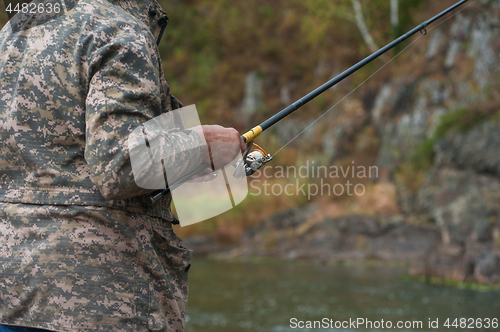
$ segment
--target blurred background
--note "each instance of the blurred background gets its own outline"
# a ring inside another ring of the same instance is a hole
[[[362,317],[374,320],[414,320],[424,322],[422,330],[428,330],[428,320],[439,319],[441,331],[447,318],[491,318],[500,318],[499,286],[500,282],[500,38],[500,0],[476,0],[429,27],[427,36],[417,35],[346,79],[261,135],[256,142],[275,157],[267,176],[260,172],[249,178],[250,192],[245,201],[223,215],[176,231],[196,254],[190,273],[190,295],[186,331],[290,331],[290,319],[311,320],[327,317],[337,320]],[[218,124],[245,132],[394,39],[454,4],[455,0],[271,0],[174,0],[160,2],[171,18],[160,46],[165,74],[174,95],[186,105],[196,104],[203,124]],[[347,181],[364,186],[362,195],[308,195],[296,190],[301,185],[346,185]],[[320,166],[357,169],[340,176],[278,176],[277,166],[313,169]],[[290,183],[292,195],[273,193],[270,188],[282,188]],[[360,176],[356,170],[376,168],[376,176]],[[322,119],[300,133],[326,112]],[[2,10],[2,24],[8,19]]]

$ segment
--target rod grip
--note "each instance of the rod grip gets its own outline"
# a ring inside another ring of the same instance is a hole
[[[247,143],[254,140],[255,138],[261,134],[263,130],[261,126],[260,125],[253,128],[244,134],[242,136],[243,141],[246,143]]]

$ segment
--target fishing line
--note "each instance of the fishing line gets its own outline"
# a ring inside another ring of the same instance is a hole
[[[333,109],[369,80],[405,51],[425,35],[423,32],[422,34],[406,47],[387,62],[375,72],[351,91],[339,101],[330,108],[319,117],[310,124],[293,138],[276,152],[271,156],[273,157],[292,142],[298,137],[311,127]],[[428,30],[431,31],[435,29],[450,19],[454,17],[460,13],[464,10],[476,3],[479,0],[475,0],[449,17],[443,20],[433,27]]]

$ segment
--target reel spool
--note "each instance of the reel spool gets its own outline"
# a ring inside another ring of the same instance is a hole
[[[245,160],[245,170],[246,176],[250,176],[260,169],[264,164],[272,160],[272,156],[264,151],[259,145],[253,143],[257,148],[246,155]]]
[[[238,178],[242,178],[245,176],[249,176],[253,174],[257,171],[266,163],[273,159],[271,155],[266,152],[263,148],[256,144],[252,141],[247,144],[247,148],[244,154],[243,159],[244,165],[238,164],[234,173],[234,177]],[[250,150],[255,146],[256,147],[254,150]],[[244,174],[242,173],[244,169]]]

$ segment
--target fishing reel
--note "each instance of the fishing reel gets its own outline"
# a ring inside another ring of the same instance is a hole
[[[273,159],[271,155],[266,152],[263,148],[256,144],[251,141],[247,143],[247,147],[242,160],[236,165],[236,169],[234,173],[234,177],[238,178],[242,178],[246,176],[250,176],[260,169],[263,165]],[[253,146],[256,148],[252,150]]]

